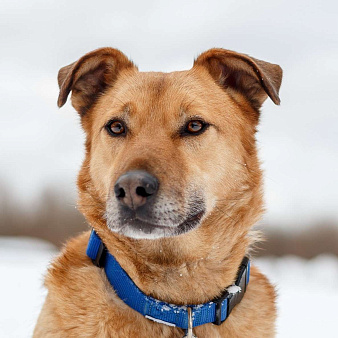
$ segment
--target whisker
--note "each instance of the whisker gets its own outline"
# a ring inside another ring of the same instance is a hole
[[[243,163],[237,160],[235,160],[237,163],[247,168],[247,170],[255,173],[261,173],[260,171],[254,170],[247,165],[246,163]],[[277,182],[269,177],[265,175],[264,177],[277,184]]]
[[[216,202],[229,201],[240,201],[245,200],[245,198],[235,199],[230,199],[224,198],[226,199],[217,199]]]
[[[122,100],[115,96],[112,97],[117,100],[124,106],[126,106],[126,105]]]
[[[231,219],[236,223],[237,223],[237,220],[236,220],[229,215],[223,210],[222,211],[219,207],[215,206],[216,210],[217,209],[225,215]]]

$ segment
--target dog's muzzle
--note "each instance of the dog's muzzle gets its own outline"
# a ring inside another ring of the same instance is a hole
[[[171,191],[169,195],[160,190],[160,182],[155,176],[145,171],[137,170],[129,171],[119,177],[115,183],[114,188],[108,198],[106,208],[106,213],[107,225],[111,230],[133,238],[146,238],[151,239],[164,237],[175,236],[186,232],[194,228],[200,224],[201,220],[205,213],[205,204],[203,198],[195,191],[192,193],[187,192],[187,196],[186,200],[179,194]]]

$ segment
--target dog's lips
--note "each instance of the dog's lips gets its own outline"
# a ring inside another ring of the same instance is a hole
[[[200,222],[205,213],[205,209],[202,210],[192,216],[188,218],[177,227],[181,230],[183,231],[181,232],[185,232],[192,229],[193,228]]]
[[[181,234],[189,231],[195,228],[199,224],[205,213],[205,209],[203,209],[198,212],[187,218],[181,223],[177,226],[173,226],[156,224],[149,222],[143,220],[137,217],[125,221],[119,231],[121,234],[125,233],[126,228],[130,228],[139,233],[149,234],[150,235],[155,233],[158,235],[155,237],[162,237],[173,236]],[[163,235],[160,234],[163,232]]]

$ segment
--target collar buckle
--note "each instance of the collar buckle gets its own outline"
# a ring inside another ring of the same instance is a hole
[[[223,321],[222,318],[222,309],[224,301],[227,300],[226,305],[228,307],[229,298],[230,294],[225,290],[221,296],[214,299],[213,301],[215,304],[215,321],[212,323],[216,325],[221,325],[225,320],[228,316],[228,309],[225,317]]]
[[[226,319],[228,317],[235,306],[240,303],[245,293],[248,282],[249,282],[250,264],[248,257],[244,257],[242,261],[237,274],[237,278],[234,285],[240,288],[239,292],[231,293],[226,289],[223,294],[219,297],[212,301],[216,304],[215,311],[215,321],[212,323],[216,325],[221,325]],[[226,315],[222,321],[222,307],[226,305]]]

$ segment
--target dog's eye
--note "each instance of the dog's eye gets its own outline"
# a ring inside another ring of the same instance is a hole
[[[126,132],[126,128],[123,122],[118,120],[114,120],[107,123],[106,127],[107,130],[111,135],[116,136],[124,135]]]
[[[208,124],[202,121],[198,120],[190,120],[186,125],[184,129],[183,134],[197,135],[201,133],[205,130],[208,125]]]

